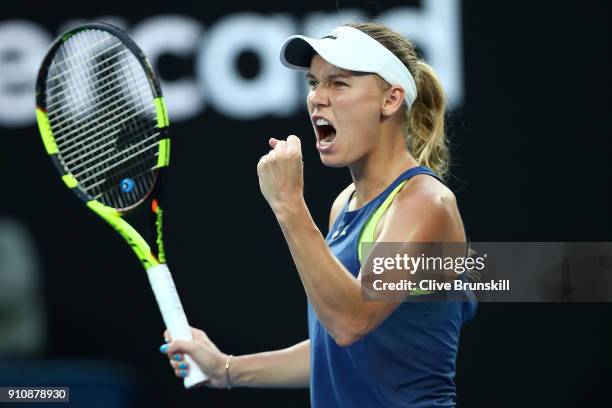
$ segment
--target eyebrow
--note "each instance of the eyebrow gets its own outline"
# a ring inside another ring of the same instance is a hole
[[[332,80],[338,78],[349,78],[355,75],[353,74],[337,73],[339,74],[332,74],[327,76],[326,79],[328,80]],[[308,72],[306,75],[306,80],[315,80],[316,78],[312,73]]]

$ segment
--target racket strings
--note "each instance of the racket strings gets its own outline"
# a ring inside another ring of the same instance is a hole
[[[145,161],[136,162],[135,167],[143,179],[141,183],[137,182],[135,184],[137,191],[134,193],[140,196],[144,196],[148,193],[150,186],[146,191],[142,189],[142,185],[153,186],[156,180],[157,172],[151,173],[150,160],[143,160]],[[132,69],[119,71],[125,82],[132,84],[136,83],[138,79],[137,73],[141,72],[142,68],[139,65],[140,71]],[[128,129],[133,132],[137,132],[139,130],[134,128],[135,122],[130,122],[128,125]],[[155,163],[154,169],[157,169],[157,157],[159,154],[159,149],[156,149],[154,153]],[[117,191],[119,190],[117,185],[113,186],[110,186],[111,191]],[[155,124],[154,128],[157,132],[157,118],[155,115]],[[155,139],[162,139],[159,132],[156,134],[161,137]],[[159,146],[159,142],[157,142],[155,146]]]
[[[80,180],[80,181],[85,188],[89,190],[94,186],[106,181],[106,179],[99,179],[99,176],[110,171],[131,159],[136,157],[140,155],[157,146],[159,142],[154,143],[156,144],[150,145],[145,148],[113,162],[111,165],[104,167],[104,169],[88,176]],[[141,164],[145,162],[145,160],[135,162],[131,167],[124,167],[121,169],[125,170],[129,169],[133,167],[141,167]],[[99,180],[95,184],[87,185],[86,182],[93,179]],[[89,169],[83,174],[91,173],[93,169]],[[123,151],[121,155],[123,157]]]
[[[56,56],[51,64],[47,81],[47,109],[50,118],[54,117],[54,110],[55,106],[65,106],[69,103],[71,107],[75,107],[69,112],[78,112],[81,107],[77,105],[77,101],[81,98],[87,100],[90,94],[82,91],[93,87],[86,75],[91,71],[83,68],[85,61],[73,60],[92,49],[83,40],[82,35],[74,35],[70,41],[66,42],[59,48]],[[84,59],[87,61],[104,53],[109,53],[112,48],[121,46],[121,43],[117,41],[111,36],[105,36],[107,41],[110,39],[115,42],[111,47],[107,46],[90,58]],[[61,86],[63,89],[56,92],[57,86]],[[59,77],[63,77],[65,81],[60,81]],[[73,61],[69,65],[67,61]],[[54,82],[52,87],[49,85]],[[101,45],[104,41],[99,42]]]
[[[129,110],[130,109],[138,107],[132,104],[129,106],[120,106],[110,112],[106,112],[99,117],[87,123],[77,130],[87,129],[82,134],[84,136],[95,130],[102,129],[98,132],[92,134],[76,143],[72,143],[71,139],[66,141],[57,143],[60,149],[67,146],[64,151],[66,154],[80,145],[87,143],[101,134],[105,133],[107,130],[106,126],[111,125],[117,127],[139,115],[147,110],[155,109],[153,103],[134,112]],[[124,112],[99,123],[99,119],[106,117],[120,109],[124,109]],[[62,137],[63,141],[77,132],[73,129]],[[121,119],[118,122],[117,119]]]
[[[146,144],[151,140],[155,140],[159,135],[159,133],[155,133],[147,138],[139,141],[128,148],[120,151],[116,154],[106,158],[100,161],[98,156],[91,157],[90,159],[83,161],[76,166],[72,167],[72,173],[74,177],[78,178],[85,173],[93,171],[93,169],[103,166],[109,162],[115,159],[123,156],[127,153],[132,149],[139,147]],[[93,163],[93,165],[84,170],[78,172],[76,171],[91,163]],[[146,149],[151,148],[156,146],[160,143],[159,142],[147,146]],[[136,153],[139,154],[143,152],[143,150],[141,150]],[[105,170],[109,170],[108,166]]]
[[[155,184],[155,173],[152,171],[156,169],[156,166],[139,173],[132,178],[135,180],[135,193],[139,196],[144,196],[149,192],[143,186]],[[115,202],[120,204],[120,208],[128,207],[128,202],[124,199],[125,195],[120,187],[114,187],[97,194],[94,198],[106,202]]]
[[[116,73],[112,72],[108,75],[101,77],[95,77],[100,73],[98,72],[90,77],[97,79],[87,82],[87,86],[94,87],[99,91],[107,86],[113,85],[113,82],[106,81]],[[52,109],[56,105],[66,103],[66,98],[59,98],[74,90],[65,86],[71,81],[67,81],[61,84],[64,90],[58,92],[53,94],[52,101],[48,103],[47,107]],[[70,100],[72,106],[77,109],[88,106],[89,99],[87,94],[82,94],[78,97]],[[117,59],[116,62],[106,67],[105,70],[112,69],[121,64],[129,63],[132,64],[138,64],[138,62],[127,59],[120,60],[121,52],[108,58],[110,59]],[[50,115],[50,119],[57,121],[61,116],[66,116],[66,112],[56,115]],[[87,80],[87,73],[83,73],[81,78],[74,78],[71,80]],[[92,70],[97,68],[105,62],[100,62],[100,63],[91,67]],[[109,92],[99,92],[100,96]],[[143,91],[146,91],[147,88],[143,86]],[[99,86],[100,83],[104,83],[105,85]],[[147,84],[148,82],[144,76],[144,78]],[[112,87],[109,89],[113,91]],[[143,83],[142,79],[140,83]]]
[[[135,205],[147,195],[156,180],[158,147],[161,135],[157,125],[156,110],[151,89],[145,72],[132,53],[117,38],[102,30],[86,30],[73,35],[60,47],[49,70],[51,81],[47,81],[48,115],[57,143],[60,162],[77,180],[81,189],[105,204],[121,209]]]
[[[81,54],[86,53],[95,48],[101,48],[102,43],[109,41],[113,41],[115,42],[112,46],[104,48],[100,52],[100,54],[121,45],[121,42],[116,39],[116,37],[109,35],[105,35],[103,36],[97,36],[100,38],[98,40],[82,48],[80,51]],[[60,68],[65,69],[65,67],[62,68],[61,65],[68,65],[68,62],[71,61],[80,56],[81,55],[76,53],[71,56],[64,58],[61,60],[54,60],[52,63]],[[65,74],[64,70],[54,75],[47,77],[47,82],[54,80],[60,77]],[[87,59],[83,59],[77,64],[80,65],[85,64],[89,60],[94,58],[99,55],[99,54],[94,54]]]
[[[134,190],[127,195],[119,183],[114,183],[108,188],[98,188],[94,197],[112,197],[115,192],[116,203],[121,204],[115,208],[124,208],[129,206],[123,203],[127,203],[134,198],[133,195],[140,197],[146,195],[150,188],[144,183],[141,181],[150,181],[154,184],[156,173],[152,171],[158,168],[155,166],[149,168],[142,168],[141,163],[134,163],[125,169],[130,174],[130,178],[134,183]],[[88,187],[90,191],[95,192],[97,187],[102,184],[107,183],[107,179],[101,179],[92,184]],[[143,176],[147,174],[152,176],[149,178]]]
[[[77,111],[76,115],[73,114],[74,122],[81,125],[77,128],[70,129],[71,126],[65,126],[64,129],[71,130],[68,132],[56,137],[56,142],[60,143],[64,139],[72,135],[73,133],[84,129],[98,121],[101,117],[95,118],[89,122],[82,124],[79,119],[79,115],[83,115],[88,110],[92,110],[94,106],[89,106],[89,109],[87,103],[83,104],[72,100],[69,105],[72,111]],[[50,114],[49,116],[51,126],[53,130],[58,128],[63,124],[56,121],[57,117]],[[135,64],[139,63],[136,61],[119,59],[114,63],[109,66],[115,66],[122,63]],[[108,62],[111,59],[117,57],[127,50],[124,50],[102,61]],[[95,110],[85,115],[86,116],[93,116],[100,112]],[[99,84],[94,81],[92,85],[89,81],[83,86],[96,86]],[[138,91],[143,92],[150,91],[150,89],[144,87]],[[107,101],[114,98],[116,99],[116,95],[114,94],[105,99]],[[85,94],[79,99],[89,99],[89,95]],[[62,115],[68,115],[72,113],[70,110],[68,111],[64,111]],[[106,123],[102,122],[97,124],[96,127],[101,127]],[[103,86],[116,85],[116,84],[112,82],[107,83]],[[96,64],[91,68],[94,69],[102,65],[103,64]],[[80,81],[84,78],[82,74],[80,77],[74,79]],[[63,93],[70,91],[71,87],[66,87],[66,89]],[[103,101],[99,101],[94,105],[104,103]],[[132,65],[129,69],[139,68]],[[116,75],[116,71],[107,77]],[[123,99],[129,98],[127,97],[131,96],[126,94]],[[106,116],[111,114],[114,112],[107,112]],[[109,69],[107,67],[103,69]],[[66,122],[62,123],[66,125]],[[120,105],[117,110],[121,107]]]
[[[78,116],[89,111],[86,105],[77,103],[80,99],[90,103],[94,87],[87,79],[85,74],[90,73],[91,69],[83,70],[84,63],[105,53],[109,53],[112,49],[121,45],[114,37],[107,35],[100,37],[92,44],[98,44],[102,49],[90,47],[81,35],[75,35],[58,50],[58,57],[54,58],[51,73],[59,71],[67,79],[64,83],[63,89],[55,93],[47,91],[47,95],[57,102],[55,106],[51,103],[47,106],[50,119],[50,124],[56,135],[56,142],[70,135],[75,127],[82,131],[87,127],[79,126]],[[59,127],[55,122],[54,118],[59,115],[54,115],[54,111],[63,112],[72,120],[64,124],[64,128]],[[58,145],[62,160],[68,154],[61,143]],[[57,80],[60,75],[55,75],[51,77]],[[111,45],[102,43],[112,41]],[[93,53],[93,56],[87,57],[88,53]],[[71,66],[66,62],[71,60]],[[82,90],[89,90],[92,92],[86,92]],[[81,136],[88,134],[83,132]],[[78,73],[79,68],[82,72]],[[94,137],[100,134],[96,133]]]
[[[132,161],[133,164],[130,168],[130,172],[134,171],[138,171],[142,180],[136,180],[134,184],[135,186],[135,190],[133,194],[140,197],[146,195],[149,189],[145,190],[141,187],[144,185],[151,186],[155,183],[155,178],[151,172],[150,162],[147,160],[141,160],[139,161]],[[132,69],[126,70],[119,71],[119,74],[126,83],[134,84],[137,80],[135,73],[142,72]],[[131,133],[136,134],[139,132],[138,125],[139,123],[131,121],[127,123],[127,128]],[[119,185],[111,183],[109,186],[111,191],[116,193],[120,192]],[[158,149],[157,148],[154,153],[156,158],[158,154]],[[121,198],[122,194],[115,194],[115,196]],[[125,77],[127,73],[131,77],[129,78]],[[159,143],[159,142],[155,143],[156,147]],[[121,193],[125,193],[122,190]]]
[[[86,78],[91,79],[93,78],[94,80],[92,84],[95,85],[100,82],[109,77],[107,76],[100,75],[110,70],[120,62],[119,61],[112,64],[108,65],[103,69],[100,70],[95,73],[95,76],[87,77],[86,73],[84,70],[80,73]],[[129,52],[127,48],[112,55],[106,59],[97,62],[89,68],[94,69],[104,64],[113,59],[115,59]],[[64,86],[73,79],[71,77],[64,81],[60,81],[59,78],[56,78],[54,87],[49,87],[48,91],[51,92],[56,89]],[[61,91],[54,94],[54,98],[49,104],[49,106],[53,106],[54,104],[53,100],[55,100],[60,96],[62,96],[64,92]],[[108,54],[110,49],[107,49],[98,55]],[[67,72],[62,72],[64,73],[58,74],[61,76],[67,76]],[[74,67],[71,69],[76,70],[80,68],[78,68]],[[116,44],[115,46],[121,44]]]
[[[52,130],[56,130],[60,126],[64,126],[68,121],[64,122],[60,121],[65,117],[68,117],[70,121],[70,111],[65,111],[57,115],[49,118],[52,123]],[[106,90],[106,91],[99,93],[98,97],[107,96],[110,92],[110,95],[106,98],[99,99],[94,105],[90,105],[92,109],[99,108],[99,106],[110,101],[115,97],[112,93],[114,91],[113,87]],[[74,119],[79,121],[84,120],[99,111],[94,111],[89,113],[84,116],[80,117],[80,115],[85,114],[85,112],[78,114]],[[145,78],[139,78],[134,85],[143,86],[143,92],[149,81]]]
[[[85,159],[94,153],[101,151],[105,148],[110,147],[103,153],[110,153],[116,149],[116,139],[111,136],[118,134],[120,129],[117,129],[112,132],[105,135],[100,141],[104,141],[105,142],[92,149],[85,152],[79,153],[75,151],[71,154],[64,155],[63,158],[65,165],[70,167],[74,170],[80,166],[83,162],[98,159],[98,155],[86,160]],[[135,135],[125,141],[128,142],[137,141],[140,137],[139,135]],[[159,133],[155,134],[159,136]]]

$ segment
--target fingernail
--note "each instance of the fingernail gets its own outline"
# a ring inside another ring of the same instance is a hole
[[[182,356],[180,354],[176,354],[175,353],[174,358],[176,361],[180,361],[182,360]]]
[[[165,344],[161,346],[160,347],[159,349],[161,353],[166,353],[168,349],[169,346],[166,344]]]
[[[165,337],[164,338],[165,343],[168,343],[169,341],[169,339]]]
[[[185,369],[187,368],[187,364],[185,363],[181,363],[180,365],[179,363],[179,368],[181,369]]]
[[[180,370],[179,374],[181,378],[182,377],[186,377],[187,375],[187,374],[186,370]]]

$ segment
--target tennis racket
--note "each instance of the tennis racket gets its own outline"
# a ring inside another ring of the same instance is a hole
[[[129,244],[140,260],[146,271],[165,324],[174,339],[192,340],[191,331],[165,259],[162,229],[163,214],[162,179],[169,162],[170,144],[168,133],[169,121],[158,78],[149,61],[135,43],[120,28],[104,23],[88,23],[70,29],[55,40],[43,61],[38,75],[36,87],[36,116],[45,149],[58,170],[64,183],[93,211],[109,223]],[[151,245],[124,219],[125,215],[146,203],[150,202],[152,230]],[[190,366],[189,375],[183,380],[187,389],[204,381],[208,378],[186,354]]]

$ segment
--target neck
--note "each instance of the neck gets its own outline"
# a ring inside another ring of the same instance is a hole
[[[351,205],[352,209],[356,209],[361,207],[381,193],[386,187],[402,173],[408,169],[417,166],[418,162],[408,153],[403,134],[400,129],[392,133],[387,132],[387,134],[383,131],[381,135],[379,145],[360,160],[349,167],[355,189],[355,193]]]

